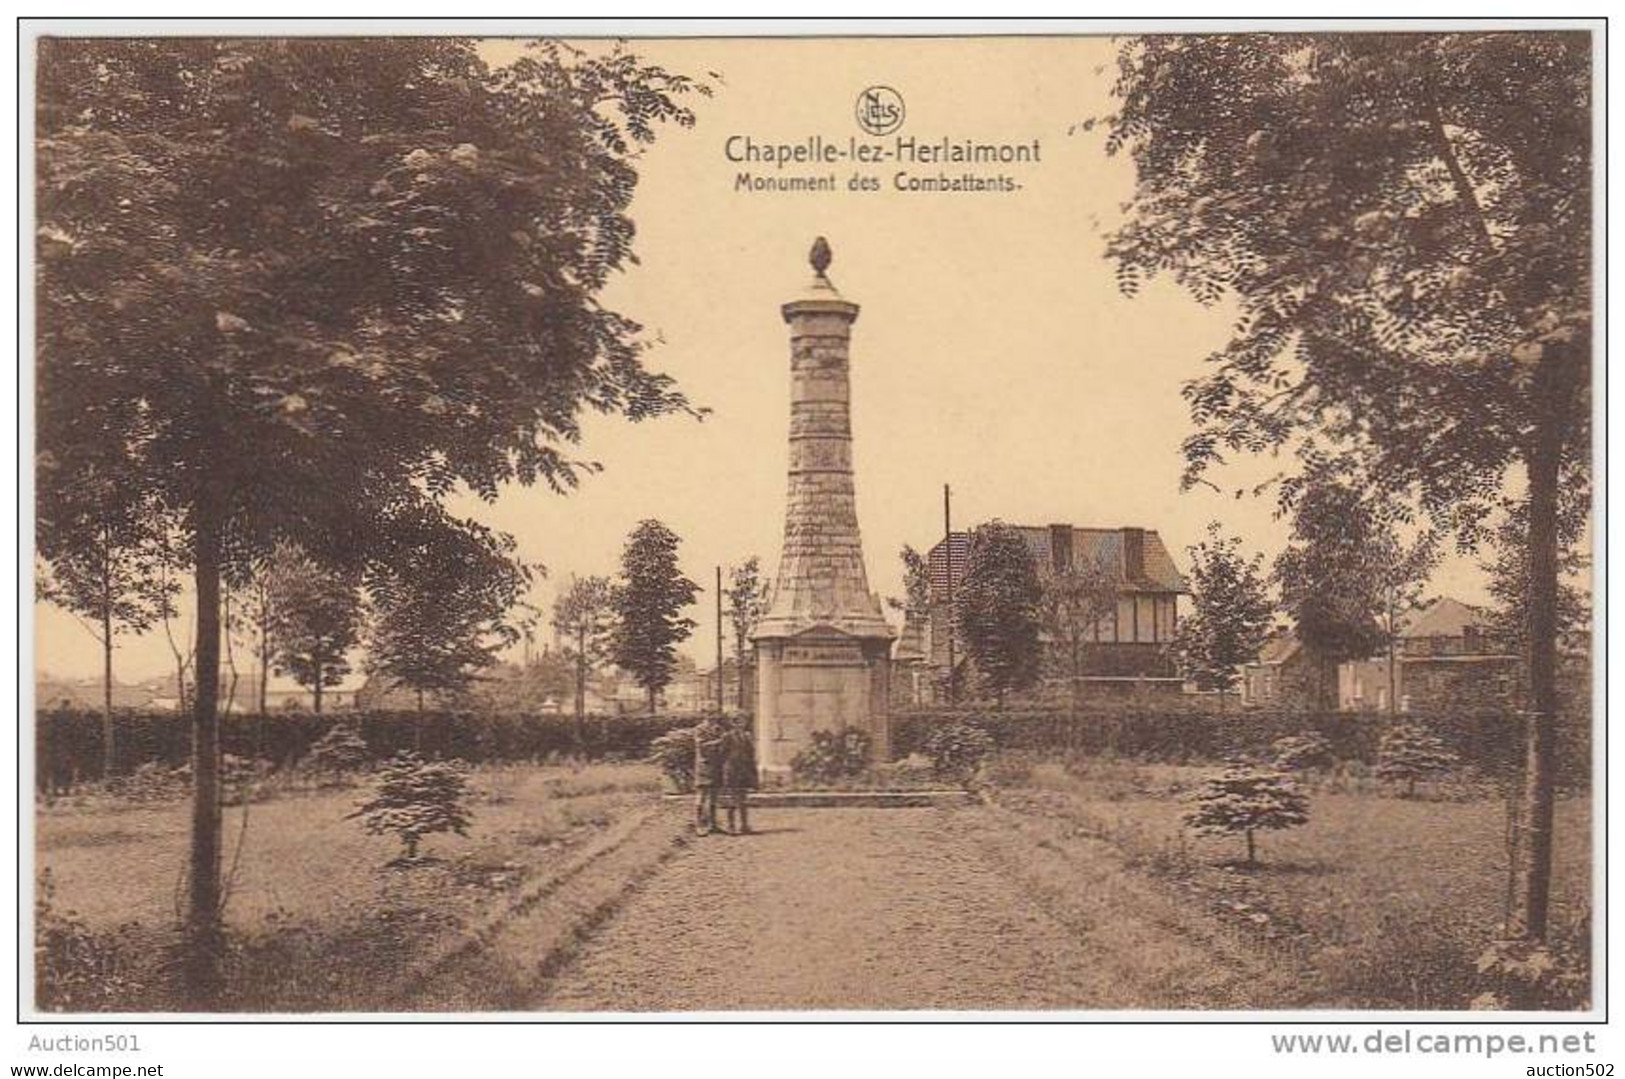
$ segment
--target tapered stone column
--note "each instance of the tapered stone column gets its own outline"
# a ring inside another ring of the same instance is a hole
[[[840,296],[826,275],[832,253],[821,237],[812,248],[813,281],[801,296],[782,306],[791,341],[791,393],[789,485],[783,551],[768,611],[755,629],[758,681],[757,734],[759,758],[765,771],[782,772],[815,731],[859,728],[868,732],[879,756],[889,753],[889,656],[893,634],[876,595],[869,592],[856,511],[851,448],[849,345],[859,306]]]

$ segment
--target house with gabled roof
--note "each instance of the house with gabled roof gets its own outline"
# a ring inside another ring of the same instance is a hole
[[[1091,628],[1084,650],[1085,681],[1097,684],[1181,689],[1183,684],[1169,648],[1179,620],[1178,598],[1190,589],[1157,531],[1138,527],[1105,528],[1052,524],[1043,526],[1011,525],[1026,543],[1041,579],[1062,570],[1097,565],[1118,585],[1116,608]],[[931,579],[931,608],[925,631],[925,653],[932,668],[945,678],[948,665],[948,598],[950,569],[955,585],[963,581],[969,552],[970,532],[954,532],[931,548],[927,558]],[[955,667],[964,663],[963,649],[956,649]]]
[[[1337,668],[1338,709],[1342,711],[1389,711],[1391,699],[1397,712],[1422,712],[1461,707],[1468,698],[1506,698],[1511,692],[1519,659],[1511,648],[1488,632],[1485,612],[1451,597],[1440,597],[1410,616],[1400,630],[1391,673],[1387,655],[1340,663]],[[1256,660],[1243,668],[1242,695],[1244,705],[1268,708],[1312,707],[1317,667],[1309,651],[1290,630],[1281,629],[1267,641]]]
[[[1260,650],[1257,661],[1243,665],[1240,684],[1242,702],[1245,706],[1275,708],[1298,708],[1311,706],[1315,698],[1318,670],[1313,656],[1291,629],[1279,626],[1269,636]]]
[[[1517,651],[1487,631],[1488,620],[1484,611],[1450,597],[1441,597],[1409,617],[1400,631],[1391,677],[1387,656],[1342,664],[1339,671],[1339,703],[1341,710],[1388,710],[1391,692],[1400,712],[1459,707],[1467,697],[1508,698],[1512,692],[1518,664]]]

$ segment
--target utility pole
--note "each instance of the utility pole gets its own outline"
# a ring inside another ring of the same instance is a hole
[[[724,684],[723,657],[724,652],[723,629],[723,608],[722,567],[718,565],[715,572],[716,590],[716,702],[718,714],[724,714]]]
[[[949,485],[945,483],[943,489],[944,526],[945,530],[944,546],[947,611],[946,617],[947,665],[947,696],[950,704],[955,703],[956,693],[954,606],[954,572],[952,557],[951,492]]]

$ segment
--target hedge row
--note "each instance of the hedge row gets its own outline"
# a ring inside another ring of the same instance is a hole
[[[457,758],[474,763],[539,760],[578,749],[573,716],[446,712],[350,711],[317,717],[306,713],[225,716],[222,720],[222,749],[225,754],[269,761],[278,769],[296,764],[319,738],[340,721],[355,724],[374,759],[383,759],[402,749],[414,749],[430,756]],[[40,711],[36,727],[36,775],[40,790],[65,791],[77,783],[103,778],[102,713],[79,710]],[[126,711],[115,713],[116,772],[126,773],[149,761],[177,767],[191,759],[190,716],[173,713]],[[663,733],[699,722],[699,716],[663,717],[587,716],[579,750],[590,759],[643,757],[651,742]]]
[[[1002,712],[964,707],[911,710],[893,717],[893,750],[900,755],[923,751],[931,728],[953,720],[970,721],[986,729],[999,747],[1052,752],[1115,753],[1126,756],[1177,763],[1218,760],[1235,753],[1263,753],[1277,738],[1314,731],[1326,737],[1339,759],[1375,763],[1387,716],[1369,712],[1304,713],[1247,711],[1198,711],[1179,705],[1163,710],[1153,705],[1137,710],[1091,709],[1073,713],[1063,708],[1017,709]],[[1405,714],[1404,720],[1421,724],[1438,737],[1467,764],[1490,776],[1516,775],[1523,761],[1522,716],[1515,713]],[[1558,719],[1559,780],[1566,785],[1584,786],[1590,778],[1590,716],[1560,715]]]
[[[1235,753],[1264,752],[1276,738],[1313,731],[1326,736],[1339,758],[1374,763],[1386,716],[1376,713],[1306,713],[1197,710],[1184,702],[1146,703],[1133,709],[1020,708],[1001,712],[971,707],[913,709],[894,716],[892,738],[896,756],[922,751],[932,727],[967,719],[986,729],[999,747],[1052,752],[1114,753],[1138,758],[1173,762],[1212,761]],[[589,759],[645,757],[658,736],[699,722],[699,716],[588,716],[578,748],[573,716],[492,713],[375,711],[316,716],[300,713],[224,717],[222,724],[223,752],[240,757],[267,760],[279,768],[292,766],[338,721],[356,724],[373,758],[382,759],[403,748],[476,763],[537,760],[578,750]],[[102,776],[101,714],[97,711],[41,711],[36,728],[36,773],[40,789],[60,791]],[[1460,713],[1406,716],[1438,736],[1469,765],[1491,776],[1516,775],[1522,760],[1522,718],[1517,714]],[[115,715],[117,770],[124,773],[150,761],[178,767],[190,758],[190,717],[174,713],[122,712]],[[1558,723],[1559,780],[1569,786],[1585,786],[1590,776],[1590,716],[1561,715]]]

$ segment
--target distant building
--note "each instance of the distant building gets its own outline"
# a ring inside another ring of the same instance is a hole
[[[1268,638],[1255,662],[1244,665],[1242,671],[1241,694],[1243,706],[1294,709],[1311,707],[1316,699],[1318,668],[1313,656],[1293,631],[1283,628],[1277,630]]]
[[[36,680],[36,703],[41,708],[69,708],[99,710],[104,706],[101,679],[66,680],[43,676]],[[177,711],[183,706],[174,676],[154,678],[136,685],[114,684],[113,701],[115,708],[138,710]],[[222,670],[219,693],[219,707],[223,714],[250,714],[259,711],[259,671],[245,668],[234,675],[228,670]],[[269,680],[266,695],[266,711],[313,711],[314,701],[312,692],[288,676],[273,674]],[[342,710],[354,707],[356,693],[365,682],[359,675],[349,675],[339,685],[326,687],[323,692],[323,711]]]
[[[569,657],[556,653],[543,652],[525,663],[501,662],[473,671],[465,684],[455,689],[424,692],[423,705],[428,710],[472,711],[503,714],[557,714],[574,712],[576,666]],[[364,710],[413,711],[419,706],[416,690],[381,673],[372,673],[357,694],[357,707]],[[599,715],[612,710],[597,690],[603,676],[597,670],[588,671],[584,712]]]
[[[1169,649],[1178,621],[1178,597],[1189,590],[1157,531],[1136,527],[1106,529],[1054,524],[1045,526],[1012,526],[1025,540],[1041,578],[1051,577],[1057,570],[1099,565],[1116,581],[1118,597],[1115,609],[1092,628],[1084,652],[1085,680],[1096,685],[1143,686],[1179,691],[1183,684]],[[948,664],[948,572],[951,565],[955,590],[964,581],[970,534],[957,532],[934,545],[927,556],[931,580],[931,613],[926,623],[924,650],[938,682],[945,677]],[[964,648],[956,646],[955,667],[965,664]]]
[[[37,708],[46,709],[101,710],[105,703],[103,681],[98,677],[68,679],[40,673],[35,680],[35,703]],[[141,709],[151,707],[154,695],[145,684],[130,685],[118,682],[115,677],[112,686],[113,707],[117,709]]]
[[[754,691],[754,664],[748,661],[744,667],[744,697],[741,705],[741,668],[736,657],[726,656],[721,666],[723,711],[727,713],[750,712]],[[700,695],[696,703],[696,711],[713,712],[718,699],[717,668],[713,666],[697,672],[700,682],[698,689]]]
[[[1513,692],[1519,657],[1486,633],[1484,612],[1447,596],[1418,612],[1401,631],[1391,679],[1387,655],[1337,665],[1338,710],[1346,711],[1388,711],[1392,693],[1398,712],[1425,712],[1462,707],[1467,700],[1506,700]],[[1281,630],[1266,643],[1257,661],[1243,667],[1242,703],[1254,707],[1285,708],[1313,707],[1319,669],[1312,655],[1291,630]]]
[[[1460,706],[1464,699],[1508,699],[1512,695],[1519,661],[1513,650],[1485,633],[1486,617],[1482,611],[1450,597],[1443,597],[1416,614],[1401,631],[1392,681],[1386,656],[1342,664],[1339,671],[1339,705],[1344,710],[1388,710],[1391,681],[1395,687],[1398,712],[1429,711]]]
[[[222,672],[220,687],[219,707],[222,714],[257,714],[259,710],[260,679],[258,670],[246,669],[236,673],[235,680],[229,671]],[[314,710],[314,694],[289,676],[273,673],[267,682],[265,709],[267,713],[294,712],[310,712]],[[322,709],[324,713],[349,710],[356,706],[356,694],[365,684],[364,677],[353,673],[344,677],[338,685],[324,687],[322,695]],[[174,679],[168,679],[167,693],[152,700],[151,707],[158,710],[180,710],[182,702],[174,687]]]

